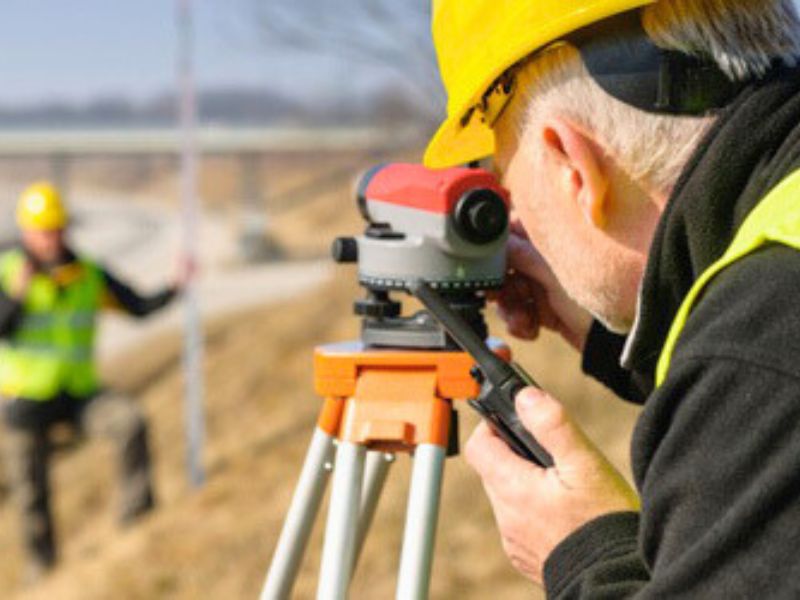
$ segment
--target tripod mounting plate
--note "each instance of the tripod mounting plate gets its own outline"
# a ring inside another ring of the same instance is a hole
[[[446,429],[449,424],[450,401],[474,398],[480,393],[480,387],[471,374],[476,361],[464,351],[381,349],[369,348],[360,341],[326,345],[316,348],[314,356],[315,393],[327,399],[317,425],[329,435],[373,447],[412,448],[421,443],[432,443],[447,447]],[[510,349],[499,340],[491,339],[489,346],[506,361],[510,358]],[[446,423],[441,412],[446,409],[448,417]],[[423,415],[418,408],[428,412]]]

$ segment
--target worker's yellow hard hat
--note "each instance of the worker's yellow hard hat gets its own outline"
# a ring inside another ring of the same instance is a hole
[[[582,28],[612,16],[653,3],[657,0],[433,0],[432,29],[442,79],[448,95],[447,118],[428,145],[424,160],[426,166],[437,168],[465,163],[492,155],[494,151],[493,120],[487,114],[486,94],[508,69],[529,55]]]
[[[39,182],[31,185],[23,191],[19,199],[16,213],[18,226],[24,230],[54,230],[63,229],[68,224],[68,216],[61,199],[60,194],[56,187],[47,182]]]

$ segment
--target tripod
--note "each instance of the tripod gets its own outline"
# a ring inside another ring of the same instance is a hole
[[[340,600],[346,598],[348,587],[395,452],[410,452],[414,458],[402,547],[396,596],[400,600],[427,599],[445,458],[457,437],[453,400],[476,397],[479,389],[470,373],[475,361],[466,352],[446,350],[371,349],[358,342],[320,346],[315,350],[315,390],[325,400],[261,595],[261,600],[281,600],[289,597],[332,469],[334,474],[317,594],[318,600]],[[503,358],[509,359],[508,347],[495,342],[493,350]]]

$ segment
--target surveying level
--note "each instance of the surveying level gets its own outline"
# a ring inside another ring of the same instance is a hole
[[[361,340],[317,347],[314,354],[315,390],[324,403],[274,555],[260,599],[281,600],[289,597],[332,469],[333,482],[317,592],[318,600],[344,600],[395,453],[408,452],[414,459],[396,593],[398,600],[427,599],[445,458],[458,452],[457,416],[452,402],[467,398],[519,455],[549,467],[553,460],[526,431],[515,414],[513,397],[524,385],[536,385],[519,367],[509,364],[510,350],[500,341],[487,339],[484,292],[502,286],[506,269],[505,254],[509,220],[509,195],[487,170],[459,168],[436,171],[412,164],[392,164],[373,168],[361,180],[357,193],[359,208],[368,225],[364,234],[357,238],[340,238],[333,243],[333,258],[340,263],[357,263],[359,281],[367,297],[354,303],[354,313],[362,318]],[[414,293],[426,308],[409,316],[402,316],[402,304],[391,297],[392,292]]]

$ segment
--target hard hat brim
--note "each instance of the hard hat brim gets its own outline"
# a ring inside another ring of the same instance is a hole
[[[20,231],[58,231],[65,230],[68,225],[67,219],[42,222],[40,221],[34,221],[19,219],[17,222],[17,226]]]
[[[465,163],[491,156],[495,150],[494,134],[490,127],[474,116],[466,125],[462,125],[462,120],[467,111],[479,101],[493,81],[512,65],[540,49],[583,27],[620,13],[652,4],[658,0],[591,0],[581,3],[565,3],[561,0],[551,0],[548,9],[550,21],[543,18],[543,7],[533,3],[526,3],[503,19],[491,19],[491,13],[497,13],[497,6],[487,4],[486,14],[475,13],[464,23],[484,30],[475,37],[466,29],[452,29],[452,14],[435,14],[433,30],[441,71],[449,97],[448,115],[431,140],[424,155],[424,165],[433,168],[443,168]],[[459,46],[459,52],[441,52],[442,40],[462,40],[469,39],[472,43],[467,46]],[[489,37],[484,29],[493,26],[494,34]]]
[[[446,168],[467,163],[485,158],[494,154],[495,149],[494,134],[492,129],[482,123],[470,123],[466,127],[462,126],[459,119],[450,117],[446,119],[431,139],[425,153],[423,162],[427,168]]]

